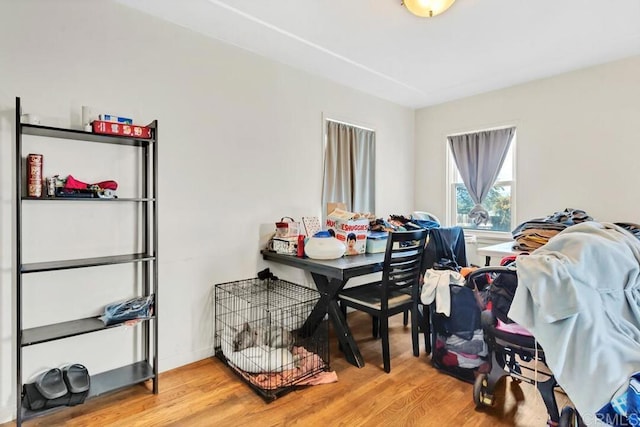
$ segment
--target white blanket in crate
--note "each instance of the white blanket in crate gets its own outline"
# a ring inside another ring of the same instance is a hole
[[[233,341],[235,333],[231,328],[226,328],[221,341],[221,349],[224,355],[230,363],[239,369],[251,373],[260,373],[281,372],[285,370],[294,369],[296,366],[296,360],[290,351],[286,348],[274,348],[263,345],[253,347],[249,347],[239,351],[233,351]]]

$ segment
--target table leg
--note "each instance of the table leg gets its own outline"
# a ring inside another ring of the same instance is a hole
[[[314,281],[321,295],[320,299],[303,325],[303,330],[306,334],[313,333],[323,319],[326,313],[328,315],[346,358],[350,363],[358,367],[364,367],[364,360],[351,333],[345,318],[344,318],[338,305],[337,296],[339,292],[344,286],[346,282],[334,279],[329,280],[326,276],[311,273]]]

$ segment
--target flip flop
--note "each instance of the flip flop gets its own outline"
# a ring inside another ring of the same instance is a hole
[[[87,368],[79,363],[66,366],[62,370],[65,385],[71,393],[81,393],[90,389],[90,377]]]
[[[39,375],[35,381],[35,386],[39,393],[45,398],[49,400],[55,399],[63,396],[67,394],[68,390],[64,380],[62,371],[58,368],[53,368]]]
[[[80,364],[73,364],[63,368],[63,372],[64,380],[68,388],[71,393],[66,404],[69,406],[74,406],[83,403],[87,397],[90,386],[90,378],[87,368]]]

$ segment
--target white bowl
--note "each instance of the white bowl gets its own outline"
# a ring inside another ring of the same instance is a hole
[[[322,260],[335,259],[342,257],[346,250],[346,246],[340,241],[326,231],[322,231],[317,233],[306,242],[304,247],[305,253],[309,258]]]

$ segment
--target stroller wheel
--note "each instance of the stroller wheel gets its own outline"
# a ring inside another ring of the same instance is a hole
[[[487,393],[488,381],[488,375],[484,373],[477,376],[474,384],[473,391],[473,397],[476,408],[479,408],[487,406],[492,406],[494,402],[494,395]]]
[[[558,427],[576,427],[575,418],[575,411],[572,407],[566,406],[562,410]]]

